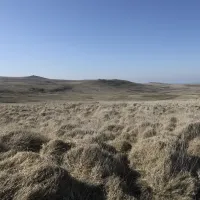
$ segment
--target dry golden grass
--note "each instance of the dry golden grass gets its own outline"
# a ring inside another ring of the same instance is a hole
[[[28,104],[0,104],[0,125],[1,129],[0,136],[0,199],[5,200],[77,200],[137,200],[172,200],[182,199],[187,200],[200,199],[200,102],[196,100],[184,101],[174,101],[134,102],[89,102],[79,103],[67,102]]]

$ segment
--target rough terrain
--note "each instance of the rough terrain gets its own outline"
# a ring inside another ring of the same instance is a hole
[[[122,200],[148,199],[157,200],[172,199],[176,200],[180,199],[189,200],[200,198],[200,160],[200,100],[169,100],[168,101],[120,102],[60,102],[17,104],[0,104],[0,200],[30,200],[34,199],[50,200],[59,199],[76,200],[96,199],[103,200]]]

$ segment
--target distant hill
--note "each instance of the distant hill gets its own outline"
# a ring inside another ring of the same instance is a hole
[[[61,100],[69,100],[73,101],[94,100],[96,101],[101,100],[112,100],[110,101],[119,100],[159,100],[179,98],[198,98],[200,95],[200,85],[197,84],[193,85],[183,85],[159,83],[152,82],[148,84],[142,84],[124,80],[114,79],[81,80],[62,80],[50,79],[34,75],[23,77],[0,77],[0,102],[27,102],[38,101]]]
[[[30,79],[33,80],[31,79],[36,80],[48,80],[48,79],[40,76],[32,75],[30,76],[24,77],[22,77],[26,79]]]
[[[45,81],[50,79],[48,79],[43,77],[32,75],[33,76],[18,77],[6,77],[0,76],[0,81],[5,81],[9,82],[18,81],[29,81],[27,80],[34,81]]]
[[[116,88],[125,87],[123,88],[128,87],[133,87],[141,85],[142,84],[135,83],[130,81],[115,79],[99,79],[95,81],[97,82],[95,83],[107,86],[116,87]]]

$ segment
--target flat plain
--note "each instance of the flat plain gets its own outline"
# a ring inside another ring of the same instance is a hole
[[[138,84],[130,82],[117,80],[75,81],[63,81],[44,79],[40,77],[34,76],[20,79],[1,78],[0,131],[0,200],[33,200],[37,199],[48,200],[135,200],[177,200],[182,199],[187,200],[200,199],[200,116],[199,85],[172,85],[156,83],[146,84]]]

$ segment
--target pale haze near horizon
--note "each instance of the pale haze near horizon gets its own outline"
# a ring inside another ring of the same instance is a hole
[[[191,1],[185,0],[170,1],[148,0],[123,0],[98,1],[96,0],[71,0],[67,1],[63,0],[37,0],[33,1],[27,0],[2,0],[0,3],[0,24],[2,28],[0,32],[0,76],[23,76],[36,75],[50,78],[69,79],[84,79],[111,78],[124,79],[136,82],[149,82],[198,83],[200,79],[200,2],[196,0]]]

